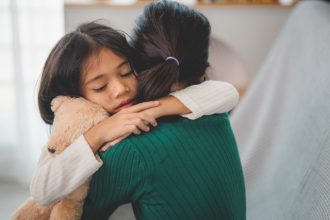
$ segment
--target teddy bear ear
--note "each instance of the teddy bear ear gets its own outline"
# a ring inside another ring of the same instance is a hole
[[[66,101],[71,99],[70,97],[66,96],[58,96],[54,98],[51,103],[51,110],[54,112],[56,112],[63,102],[64,103]]]

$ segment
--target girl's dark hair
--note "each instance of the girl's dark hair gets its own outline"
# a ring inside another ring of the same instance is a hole
[[[81,91],[82,75],[87,60],[90,56],[98,53],[102,48],[107,48],[119,56],[127,58],[131,56],[130,53],[131,50],[124,35],[121,33],[107,26],[93,22],[80,25],[76,30],[63,36],[52,50],[47,59],[44,66],[41,78],[38,96],[38,100],[39,110],[42,118],[46,123],[51,124],[53,123],[54,115],[51,109],[51,102],[54,97],[61,95],[74,97],[78,97],[82,96]]]
[[[151,3],[145,7],[142,15],[140,15],[136,22],[136,26],[133,31],[131,45],[135,50],[135,55],[133,61],[133,65],[138,72],[139,90],[137,99],[140,101],[146,101],[161,97],[169,93],[173,83],[180,83],[186,86],[199,83],[200,79],[209,65],[208,60],[208,52],[210,32],[210,25],[208,19],[202,14],[182,4],[175,2],[163,0]],[[172,59],[165,61],[168,56],[174,57],[179,61],[179,65]]]

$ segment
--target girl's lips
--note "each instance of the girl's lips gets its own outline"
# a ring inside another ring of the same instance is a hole
[[[118,107],[116,107],[115,111],[117,112],[125,108],[129,107],[133,105],[133,100],[129,100],[125,101],[121,103],[120,104]]]

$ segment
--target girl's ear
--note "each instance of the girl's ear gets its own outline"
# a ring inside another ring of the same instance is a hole
[[[63,103],[66,101],[70,100],[71,98],[67,96],[58,96],[54,98],[51,103],[51,110],[55,113],[62,104]]]

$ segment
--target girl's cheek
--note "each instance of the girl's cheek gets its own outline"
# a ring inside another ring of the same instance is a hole
[[[136,97],[137,94],[137,91],[138,83],[136,78],[135,76],[133,80],[132,78],[132,84],[131,89]]]

